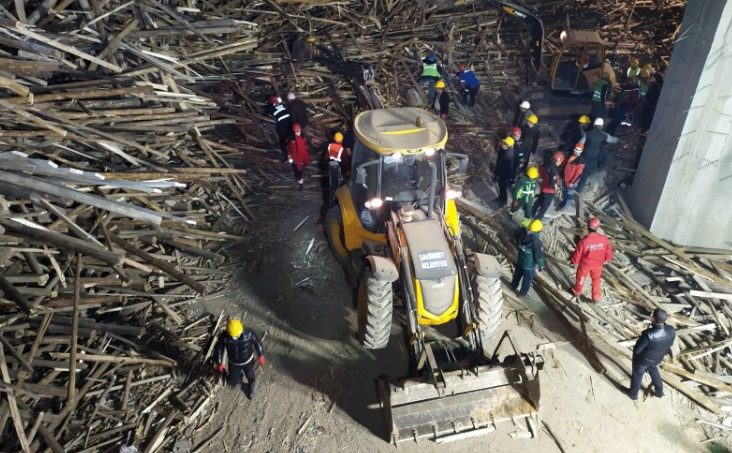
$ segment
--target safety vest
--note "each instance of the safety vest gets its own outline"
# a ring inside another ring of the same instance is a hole
[[[530,200],[534,197],[536,185],[537,185],[536,180],[523,180],[523,183],[517,188],[516,193],[516,199],[525,199]]]
[[[275,105],[275,109],[272,115],[277,121],[278,122],[290,117],[288,116],[290,116],[287,110],[282,104]]]
[[[641,71],[641,68],[639,67],[634,68],[630,67],[629,67],[626,74],[628,75],[626,76],[630,78],[634,78],[638,77]]]
[[[431,64],[423,63],[423,68],[420,77],[433,77],[440,78],[441,76],[437,68],[437,64],[435,63]]]
[[[331,143],[328,147],[329,160],[341,162],[341,157],[343,150],[342,144],[338,143]]]
[[[602,98],[602,91],[604,87],[608,84],[607,80],[603,79],[599,79],[596,83],[594,87],[593,97],[592,98],[592,102],[597,102],[599,103],[604,101]]]

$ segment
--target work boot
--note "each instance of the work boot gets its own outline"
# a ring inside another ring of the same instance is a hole
[[[256,395],[255,387],[254,383],[250,383],[249,388],[248,400],[254,400]]]
[[[637,395],[633,395],[630,393],[630,389],[628,388],[629,389],[624,389],[623,392],[624,393],[632,400],[635,401],[638,399]]]

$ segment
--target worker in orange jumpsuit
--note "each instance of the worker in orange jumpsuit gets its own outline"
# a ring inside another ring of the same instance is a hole
[[[600,225],[600,220],[597,218],[591,218],[588,222],[589,233],[579,241],[571,258],[571,265],[577,267],[575,286],[570,289],[572,293],[576,298],[580,297],[584,284],[588,275],[592,278],[592,298],[593,302],[599,302],[601,299],[601,277],[602,269],[605,263],[612,259],[613,254],[611,246],[607,237],[596,232]]]
[[[303,171],[303,165],[311,165],[310,157],[306,143],[302,136],[302,129],[299,123],[293,123],[292,130],[294,135],[288,145],[288,160],[292,165],[295,178],[298,184],[298,190],[303,190],[304,186]]]

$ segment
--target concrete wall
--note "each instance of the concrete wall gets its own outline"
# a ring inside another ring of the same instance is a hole
[[[629,205],[635,218],[657,236],[677,244],[718,248],[732,248],[732,2],[716,0],[690,0],[687,5],[681,28],[678,34],[657,109],[631,190]]]

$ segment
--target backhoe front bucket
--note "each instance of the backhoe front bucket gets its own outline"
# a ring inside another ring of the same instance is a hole
[[[381,404],[388,429],[394,442],[430,438],[439,443],[463,439],[493,432],[499,423],[511,420],[515,425],[524,418],[528,424],[527,437],[537,437],[539,427],[539,404],[540,392],[538,372],[543,366],[543,357],[532,354],[519,354],[506,357],[503,362],[436,374],[426,373],[427,378],[410,378],[397,380],[383,378],[378,381]]]

